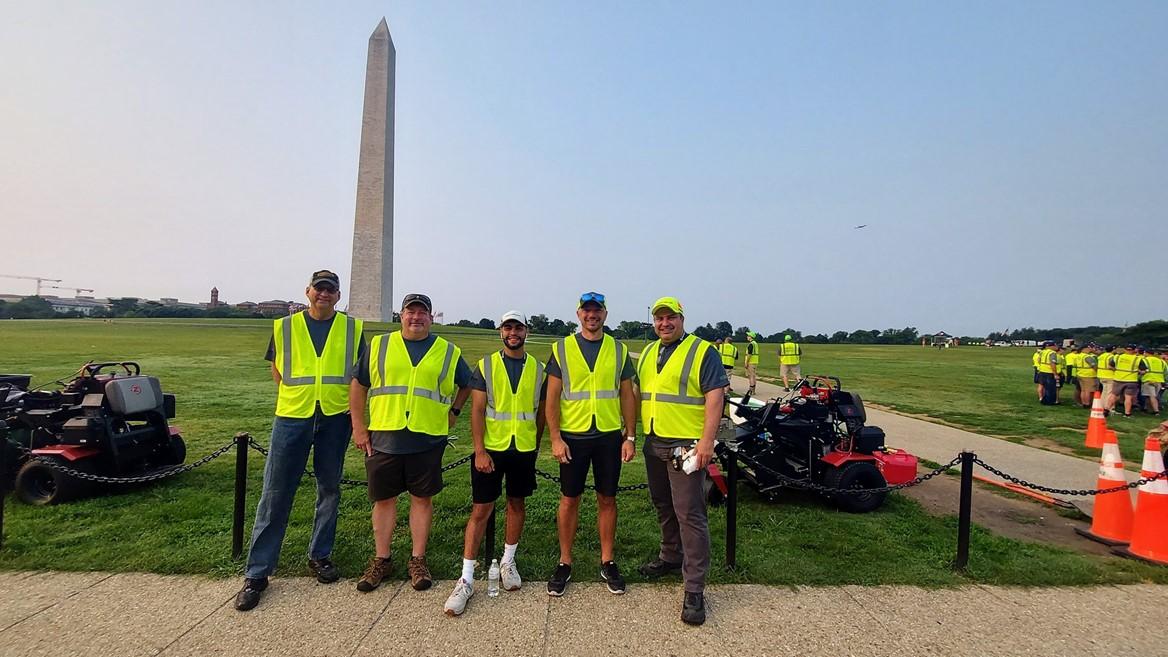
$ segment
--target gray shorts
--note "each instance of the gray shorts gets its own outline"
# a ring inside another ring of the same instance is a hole
[[[1126,381],[1114,381],[1112,386],[1111,393],[1117,396],[1125,395],[1136,396],[1139,391],[1139,386],[1138,382]]]
[[[1145,397],[1157,397],[1159,392],[1160,387],[1160,383],[1141,383],[1140,394]]]
[[[801,377],[801,368],[799,364],[792,365],[780,365],[780,376],[790,376],[798,378]]]

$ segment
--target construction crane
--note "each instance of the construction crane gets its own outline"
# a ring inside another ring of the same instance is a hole
[[[56,283],[61,282],[61,279],[50,279],[42,277],[29,276],[0,274],[0,277],[27,280],[36,280],[36,296],[40,297],[42,284],[46,282]]]
[[[65,286],[50,285],[49,288],[56,289],[70,289],[74,291],[75,298],[83,292],[91,293],[95,290],[86,288],[80,288]]]

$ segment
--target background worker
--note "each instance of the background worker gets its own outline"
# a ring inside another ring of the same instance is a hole
[[[732,374],[735,362],[738,356],[738,350],[732,343],[730,337],[724,337],[720,342],[717,347],[726,376],[727,380],[727,388],[729,388]]]
[[[747,332],[747,352],[744,366],[747,374],[749,386],[747,394],[754,396],[757,376],[757,368],[760,358],[760,349],[757,340],[757,333],[751,332]]]
[[[1062,386],[1070,382],[1075,386],[1074,403],[1078,404],[1081,396],[1078,380],[1076,374],[1077,365],[1079,361],[1080,353],[1080,347],[1076,344],[1072,343],[1069,347],[1065,348],[1065,353],[1061,355],[1064,367],[1062,374],[1063,379]]]
[[[1097,359],[1097,376],[1101,385],[1101,395],[1106,412],[1110,412],[1110,408],[1107,404],[1110,398],[1114,382],[1114,369],[1115,365],[1114,361],[1118,350],[1117,346],[1109,345],[1105,345]]]
[[[662,537],[658,557],[640,567],[641,574],[649,578],[657,578],[681,570],[684,582],[681,619],[688,624],[701,625],[706,619],[704,589],[709,565],[710,539],[707,516],[705,491],[706,467],[713,458],[715,437],[723,411],[725,380],[717,352],[712,345],[684,331],[684,308],[675,297],[663,297],[653,304],[653,324],[659,339],[645,348],[638,364],[638,380],[640,388],[640,417],[646,438],[643,450],[651,499],[657,511]],[[695,451],[696,468],[689,473],[673,467],[674,449]]]
[[[1144,411],[1157,415],[1160,413],[1160,392],[1165,382],[1165,362],[1154,349],[1141,349],[1141,353],[1145,367],[1141,380],[1141,395],[1145,401]]]
[[[1085,408],[1090,408],[1093,402],[1094,393],[1098,387],[1097,372],[1096,368],[1097,360],[1095,353],[1097,345],[1089,344],[1082,349],[1077,360],[1078,364],[1075,369],[1076,379],[1079,391],[1079,404]]]
[[[1044,405],[1057,405],[1058,356],[1054,341],[1045,341],[1039,356],[1039,375],[1042,392],[1040,403]]]
[[[308,567],[320,583],[333,583],[341,576],[330,557],[334,543],[344,457],[350,434],[348,388],[353,366],[365,348],[362,322],[334,310],[340,298],[339,278],[334,272],[323,270],[313,273],[305,292],[308,302],[307,310],[275,320],[267,356],[278,395],[268,457],[265,461],[263,487],[256,514],[242,589],[237,594],[234,605],[240,612],[255,608],[268,584],[268,576],[277,565],[293,502],[311,450],[317,491],[313,529],[308,552]]]
[[[471,378],[471,429],[474,447],[474,461],[471,469],[472,509],[465,531],[461,576],[444,605],[445,614],[452,616],[461,615],[473,593],[474,571],[479,548],[505,479],[507,496],[504,552],[500,561],[501,587],[509,591],[519,590],[522,583],[515,559],[525,520],[525,499],[536,490],[536,460],[545,424],[541,392],[547,393],[543,381],[543,364],[524,351],[528,329],[526,316],[513,309],[502,316],[498,325],[503,348],[480,359]]]
[[[801,378],[801,368],[800,364],[801,356],[801,346],[795,342],[790,334],[784,335],[784,341],[780,347],[779,353],[780,369],[780,375],[783,381],[783,386],[786,391],[790,391],[790,385],[788,381],[789,374],[797,383]]]
[[[356,586],[360,592],[375,590],[391,570],[390,548],[397,515],[397,498],[403,491],[410,494],[409,521],[412,551],[406,568],[414,590],[428,590],[433,582],[425,557],[433,513],[432,497],[443,488],[441,465],[449,434],[469,394],[470,372],[457,346],[430,332],[433,320],[431,299],[424,294],[407,294],[401,305],[401,330],[373,337],[366,357],[360,359],[350,392],[354,444],[364,452],[376,553]],[[368,401],[369,423],[364,420]]]
[[[1036,386],[1037,399],[1041,404],[1043,395],[1043,390],[1039,366],[1041,354],[1045,346],[1045,342],[1037,346],[1032,358],[1033,368],[1034,373],[1033,380]]]
[[[559,561],[547,584],[548,595],[563,596],[572,572],[572,548],[578,524],[580,499],[591,467],[595,484],[597,505],[597,525],[601,549],[600,575],[613,595],[625,593],[625,583],[614,557],[617,514],[616,496],[622,462],[630,462],[634,456],[636,405],[632,382],[635,373],[626,346],[603,331],[607,315],[605,295],[589,291],[579,297],[577,313],[581,331],[556,342],[547,364],[547,400],[545,409],[553,456],[560,464],[561,496],[557,517],[560,552]]]
[[[1136,345],[1128,343],[1123,352],[1113,357],[1112,362],[1114,367],[1112,388],[1106,405],[1108,411],[1114,410],[1115,403],[1121,395],[1124,400],[1124,417],[1131,417],[1132,406],[1139,391],[1140,374],[1146,369],[1146,365],[1137,352]]]

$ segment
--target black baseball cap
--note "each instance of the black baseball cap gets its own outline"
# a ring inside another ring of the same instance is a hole
[[[417,293],[407,294],[403,299],[401,309],[404,310],[409,306],[413,304],[418,303],[424,306],[427,312],[432,313],[432,303],[430,298],[426,295]]]
[[[339,288],[339,278],[337,274],[329,270],[320,270],[313,273],[310,278],[310,286],[314,286],[322,282],[328,282]]]

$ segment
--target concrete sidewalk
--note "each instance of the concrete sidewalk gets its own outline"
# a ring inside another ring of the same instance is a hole
[[[938,463],[947,463],[963,450],[973,451],[985,462],[1005,472],[1032,483],[1059,489],[1091,489],[1095,487],[1099,464],[1095,461],[1049,451],[889,412],[866,407],[868,424],[881,427],[885,432],[888,446],[907,450],[921,458]],[[784,394],[781,386],[759,381],[756,387],[756,398],[769,399]],[[1087,515],[1092,515],[1094,497],[1055,495],[1074,504]],[[739,375],[732,378],[732,389],[745,392],[749,382]],[[974,474],[997,480],[1001,479],[979,467]],[[1130,482],[1139,478],[1138,473],[1127,471],[1126,476]],[[1135,490],[1130,492],[1134,503]]]
[[[549,598],[542,582],[526,582],[522,590],[491,599],[478,590],[463,617],[447,618],[441,608],[452,583],[440,580],[431,591],[417,593],[402,582],[388,582],[372,594],[358,594],[351,579],[325,586],[307,578],[274,579],[259,608],[242,614],[231,606],[240,581],[140,574],[0,572],[0,656],[13,657],[32,655],[141,656],[215,655],[348,656],[401,655],[599,656],[728,655],[735,657],[786,655],[1057,655],[1061,656],[1163,654],[1161,611],[1168,589],[1151,585],[1034,589],[975,586],[934,591],[911,587],[860,587],[792,588],[749,585],[718,585],[707,592],[709,615],[706,625],[696,629],[679,622],[681,585],[632,585],[624,596],[613,596],[599,583],[571,583],[564,598]]]

